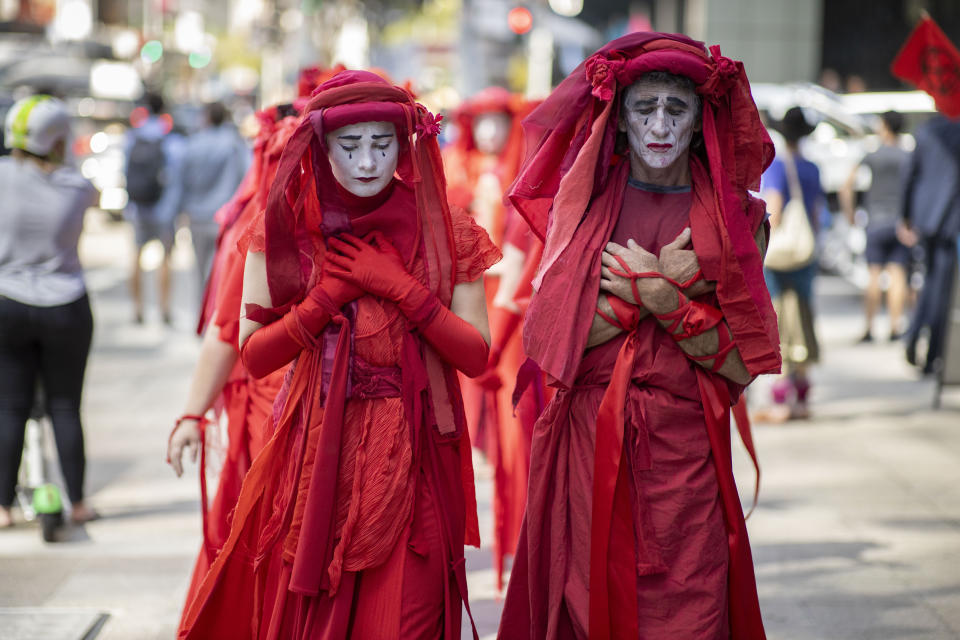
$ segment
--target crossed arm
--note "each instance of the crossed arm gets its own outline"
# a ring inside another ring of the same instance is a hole
[[[613,272],[623,269],[615,256],[619,256],[634,273],[659,273],[677,282],[686,282],[699,271],[699,261],[693,249],[689,248],[690,228],[683,231],[677,239],[662,248],[659,258],[630,239],[625,246],[610,242],[602,255],[600,291],[612,294],[630,304],[640,304],[640,319],[652,313],[657,316],[675,311],[680,303],[677,287],[666,279],[654,277],[637,279],[636,284],[639,300],[635,298],[631,279]],[[716,354],[721,345],[719,331],[730,332],[725,320],[698,335],[676,341],[678,345],[688,356],[701,357]],[[735,345],[716,372],[739,384],[747,384],[752,380]],[[603,343],[623,332],[622,328],[612,325],[598,313],[594,317],[587,343],[588,347]],[[701,279],[680,294],[693,298],[715,290],[715,283]],[[605,295],[599,295],[597,307],[600,311],[609,316],[614,315]],[[766,243],[762,226],[754,237],[763,255]],[[696,361],[707,369],[713,368],[714,358]],[[669,321],[658,319],[662,326],[669,328]]]

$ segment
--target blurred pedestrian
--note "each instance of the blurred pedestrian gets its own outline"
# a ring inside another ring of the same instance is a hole
[[[186,142],[179,174],[173,188],[178,190],[177,211],[188,216],[192,243],[195,252],[199,291],[203,291],[206,280],[210,273],[220,225],[214,218],[215,214],[234,194],[241,182],[250,164],[251,152],[229,117],[229,113],[222,103],[214,102],[207,105],[205,111],[206,125],[189,136]]]
[[[904,122],[903,115],[895,111],[887,111],[879,119],[878,130],[881,146],[864,157],[852,170],[838,195],[844,212],[851,225],[855,224],[856,195],[854,190],[860,166],[870,169],[871,181],[865,199],[867,214],[865,255],[869,270],[869,279],[864,296],[865,330],[859,342],[870,342],[874,339],[873,322],[883,297],[882,277],[885,273],[888,280],[886,298],[890,326],[889,341],[898,340],[903,334],[902,317],[907,295],[907,271],[910,261],[910,249],[899,240],[902,233],[900,220],[903,177],[909,154],[900,143],[900,135]]]
[[[162,95],[149,91],[144,97],[142,111],[136,112],[139,117],[127,134],[125,177],[129,201],[125,215],[134,228],[135,249],[131,268],[130,287],[134,310],[134,320],[138,325],[144,322],[144,308],[142,294],[142,272],[141,261],[144,245],[153,240],[159,240],[163,250],[158,277],[158,302],[163,322],[168,325],[172,323],[170,292],[171,288],[170,255],[174,242],[176,207],[176,195],[166,186],[176,170],[176,137],[170,134],[173,120],[164,112],[165,105]]]
[[[941,369],[951,293],[955,276],[957,259],[957,240],[960,233],[960,123],[938,114],[916,129],[916,148],[910,155],[905,176],[903,202],[903,219],[908,230],[902,235],[907,244],[915,242],[922,248],[925,268],[924,281],[910,326],[905,336],[906,358],[911,365],[919,365],[921,361],[917,353],[918,342],[922,334],[927,334],[927,349],[922,361],[922,373],[927,374],[935,373]]]
[[[4,131],[13,155],[0,158],[0,315],[0,527],[12,525],[11,511],[24,440],[25,426],[34,403],[37,383],[41,385],[45,411],[51,420],[74,523],[83,523],[97,516],[84,500],[85,454],[80,412],[85,369],[91,344],[93,320],[77,249],[86,209],[96,203],[97,191],[76,169],[63,164],[70,127],[70,116],[63,102],[47,95],[34,95],[16,102],[7,113]]]
[[[819,360],[819,344],[816,336],[813,298],[814,282],[818,267],[815,259],[804,266],[790,270],[777,270],[765,266],[764,273],[768,288],[777,312],[783,362],[783,375],[772,384],[772,405],[770,415],[764,419],[780,421],[790,418],[801,419],[809,415],[808,400],[811,384],[807,369]],[[801,107],[791,107],[776,126],[784,139],[784,152],[775,159],[764,173],[762,183],[762,194],[770,215],[771,235],[778,233],[782,213],[792,197],[790,182],[798,180],[807,217],[815,237],[818,224],[818,213],[825,205],[825,198],[820,181],[820,172],[816,165],[800,154],[800,141],[814,130],[814,126],[807,121]]]
[[[574,70],[524,122],[528,155],[507,197],[546,244],[524,326],[524,345],[530,357],[548,373],[557,391],[535,426],[532,443],[527,507],[499,630],[499,638],[763,638],[763,630],[748,539],[730,461],[730,408],[754,376],[779,370],[776,320],[762,276],[765,217],[764,204],[750,194],[773,155],[773,146],[761,124],[742,65],[680,34],[634,33],[612,41]]]

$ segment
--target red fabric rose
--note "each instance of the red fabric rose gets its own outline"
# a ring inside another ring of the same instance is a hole
[[[597,54],[588,59],[585,65],[586,76],[592,87],[592,95],[603,101],[611,101],[615,95],[617,82],[616,72],[623,62],[619,60],[611,60],[600,54]]]
[[[439,134],[441,127],[440,123],[443,118],[443,115],[434,116],[433,114],[425,110],[420,114],[420,122],[417,123],[416,130],[418,136],[434,136]]]
[[[714,45],[709,48],[715,65],[710,76],[699,89],[699,93],[709,98],[716,99],[725,94],[736,81],[742,70],[742,64],[721,55],[720,46]]]

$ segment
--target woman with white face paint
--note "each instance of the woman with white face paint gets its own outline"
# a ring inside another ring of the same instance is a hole
[[[239,334],[242,361],[252,376],[260,377],[294,360],[274,408],[274,435],[251,466],[244,482],[228,539],[183,619],[180,638],[460,638],[461,603],[467,602],[462,545],[479,543],[470,453],[455,372],[474,377],[483,372],[489,352],[482,275],[500,253],[464,211],[447,206],[436,139],[437,121],[405,91],[368,72],[344,71],[319,87],[306,107],[301,124],[286,146],[262,218],[251,226],[240,246],[247,252]]]
[[[546,244],[525,323],[525,352],[552,378],[557,391],[533,430],[527,507],[500,628],[500,638],[650,638],[762,640],[764,636],[746,530],[730,462],[730,408],[754,376],[780,368],[776,321],[763,280],[764,205],[749,195],[772,156],[772,145],[761,124],[741,65],[678,34],[638,33],[614,40],[581,65],[524,121],[529,153],[507,197]]]

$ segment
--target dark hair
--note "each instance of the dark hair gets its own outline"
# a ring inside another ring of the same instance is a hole
[[[905,120],[903,115],[899,112],[891,110],[881,114],[880,118],[887,128],[894,134],[900,134],[904,128]]]
[[[778,129],[788,143],[795,144],[802,138],[810,134],[816,127],[808,122],[801,107],[795,106],[787,110],[783,117],[776,128]]]
[[[226,107],[220,102],[212,102],[207,105],[206,110],[206,116],[209,123],[215,127],[220,126],[226,120],[227,114]]]
[[[144,104],[153,115],[157,115],[163,112],[165,104],[162,95],[156,92],[150,91],[145,93],[143,99]]]

